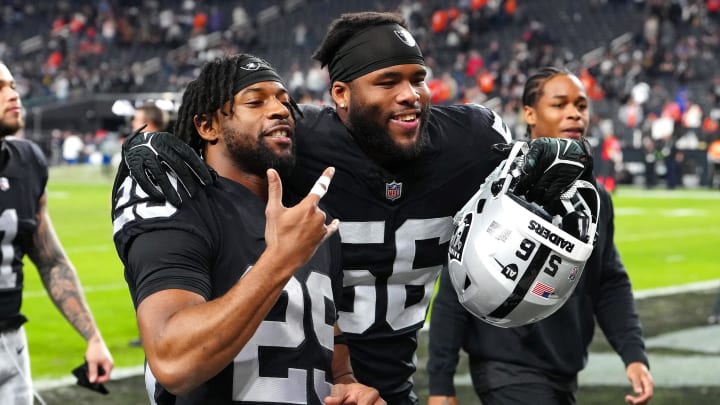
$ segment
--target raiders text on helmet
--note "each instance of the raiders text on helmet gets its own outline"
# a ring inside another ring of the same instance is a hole
[[[512,193],[512,188],[521,172],[516,166],[519,159],[528,149],[524,142],[516,142],[510,155],[486,180],[479,190],[455,216],[455,226],[449,249],[449,270],[452,282],[462,305],[475,316],[491,324],[502,327],[513,327],[528,324],[548,317],[561,307],[574,291],[586,261],[592,252],[599,211],[599,196],[592,184],[577,179],[569,191],[558,197],[565,212],[554,216],[547,213],[544,208]]]

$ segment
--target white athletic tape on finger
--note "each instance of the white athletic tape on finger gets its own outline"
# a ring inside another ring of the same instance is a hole
[[[315,194],[322,198],[326,193],[330,183],[330,178],[326,176],[321,176],[316,182],[313,187],[310,191],[310,194]]]

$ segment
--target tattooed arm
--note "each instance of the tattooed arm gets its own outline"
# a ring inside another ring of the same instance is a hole
[[[40,208],[37,216],[38,226],[32,240],[32,244],[27,251],[28,255],[37,268],[45,288],[54,304],[86,341],[88,345],[85,356],[89,366],[88,377],[91,382],[103,383],[109,380],[111,371],[113,367],[113,359],[95,323],[90,310],[85,300],[81,286],[74,267],[65,253],[56,235],[47,210],[47,197],[44,193],[40,200]],[[97,375],[98,366],[102,366],[106,372],[102,377]]]

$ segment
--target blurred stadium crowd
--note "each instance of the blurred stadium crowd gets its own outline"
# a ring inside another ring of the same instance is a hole
[[[593,102],[591,141],[597,149],[598,173],[625,182],[641,181],[651,187],[664,178],[667,188],[696,185],[718,186],[720,174],[712,175],[716,158],[712,142],[720,138],[720,71],[716,65],[720,42],[720,0],[391,0],[372,2],[357,0],[284,0],[262,1],[238,0],[73,0],[43,1],[5,0],[0,11],[0,59],[11,67],[26,107],[38,110],[104,94],[152,94],[181,91],[203,63],[223,53],[250,52],[268,59],[282,72],[296,100],[307,103],[329,103],[327,73],[310,58],[331,20],[342,12],[373,9],[400,12],[406,17],[425,55],[431,74],[428,82],[434,103],[477,102],[497,110],[519,138],[525,135],[520,96],[525,79],[535,68],[546,65],[566,66],[581,77]],[[27,128],[25,135],[45,145],[54,162],[62,163],[62,146],[70,135],[79,135],[82,146],[73,138],[78,161],[86,161],[89,155],[116,153],[117,147],[100,146],[103,140],[115,142],[130,130],[126,116],[120,121],[76,120],[66,126],[35,124]]]

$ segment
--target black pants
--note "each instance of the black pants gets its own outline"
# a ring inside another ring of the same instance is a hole
[[[413,391],[408,392],[410,393],[405,393],[400,395],[392,396],[385,396],[381,398],[386,401],[387,405],[419,405],[419,399]]]
[[[719,291],[715,302],[713,306],[713,315],[720,315],[720,291]]]
[[[548,385],[536,383],[526,383],[524,384],[518,384],[508,385],[478,394],[482,402],[482,405],[576,405],[576,392],[557,390]]]

